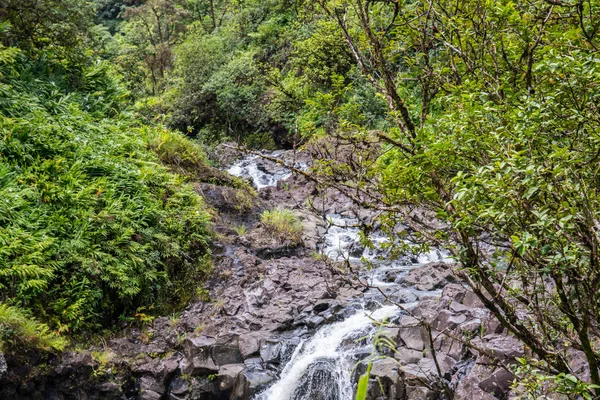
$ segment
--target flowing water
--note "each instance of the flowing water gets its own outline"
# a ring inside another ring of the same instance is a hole
[[[338,215],[328,215],[330,226],[325,236],[322,251],[325,255],[334,260],[344,259],[356,264],[366,260],[372,267],[361,272],[361,279],[372,289],[361,298],[355,299],[356,313],[339,322],[323,326],[317,330],[311,338],[300,343],[281,372],[278,380],[264,391],[254,396],[253,400],[349,400],[353,398],[355,383],[352,378],[352,371],[358,362],[369,357],[372,351],[371,341],[379,328],[377,322],[397,318],[402,312],[398,306],[386,304],[386,298],[407,308],[416,305],[419,297],[440,295],[440,291],[424,292],[402,286],[396,282],[414,268],[433,261],[449,261],[449,253],[439,250],[391,261],[382,246],[388,239],[381,235],[372,235],[374,249],[366,249],[361,246],[355,220]],[[227,171],[233,175],[251,179],[258,189],[276,185],[278,181],[290,178],[291,172],[283,167],[272,173],[260,164],[260,156],[248,156],[235,164]]]

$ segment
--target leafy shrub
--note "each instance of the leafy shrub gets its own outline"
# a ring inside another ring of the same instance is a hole
[[[13,342],[17,341],[21,344],[26,345],[32,345],[45,350],[63,350],[67,343],[66,340],[50,330],[48,326],[35,320],[18,308],[0,302],[0,351],[3,351],[6,342]]]
[[[282,239],[288,240],[294,243],[297,243],[301,241],[301,236],[303,228],[301,223],[290,210],[282,209],[275,209],[271,210],[265,210],[261,216],[261,221],[264,226],[275,235]]]
[[[76,89],[55,81],[46,72],[53,66],[30,62],[21,57],[2,57],[7,49],[0,49],[0,89],[2,93],[0,105],[0,293],[10,306],[19,306],[48,321],[52,327],[65,331],[107,326],[120,315],[134,313],[139,305],[155,304],[158,310],[180,304],[194,293],[196,284],[209,270],[210,215],[203,201],[181,175],[171,172],[160,160],[185,167],[203,164],[204,154],[181,135],[158,128],[140,127],[135,119],[123,111],[124,92],[107,67],[95,66],[81,70],[85,84]],[[156,138],[168,137],[168,147],[156,146]]]

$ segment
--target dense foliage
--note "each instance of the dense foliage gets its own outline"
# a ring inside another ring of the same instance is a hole
[[[36,343],[44,347],[61,348],[65,343],[52,342],[48,328],[29,319],[34,316],[60,332],[107,327],[120,316],[133,316],[138,307],[168,308],[179,305],[194,295],[194,284],[209,270],[210,213],[185,177],[162,165],[156,146],[179,149],[188,140],[177,133],[142,125],[127,111],[128,95],[106,63],[83,62],[76,64],[65,61],[63,49],[53,52],[45,46],[37,49],[0,46],[0,303],[0,339]],[[205,155],[190,142],[182,158],[196,162],[185,166],[192,171],[205,161]],[[4,23],[3,32],[11,37],[20,31]],[[38,339],[29,339],[31,332],[38,333]]]
[[[140,305],[190,290],[182,283],[201,266],[208,236],[207,215],[199,199],[185,183],[205,167],[202,151],[180,134],[140,123],[164,123],[209,144],[233,138],[255,147],[285,147],[305,143],[322,159],[313,172],[320,183],[344,191],[352,200],[379,211],[376,223],[390,234],[394,253],[408,251],[405,241],[451,249],[468,284],[509,331],[526,344],[532,355],[523,362],[550,376],[542,388],[590,397],[600,383],[600,255],[598,178],[600,78],[600,4],[595,0],[467,1],[283,0],[96,0],[95,19],[86,1],[5,1],[0,7],[0,17],[12,23],[4,34],[0,60],[1,164],[0,247],[2,301],[32,312],[59,328],[75,328],[102,323]],[[576,374],[574,351],[582,354],[591,376]],[[541,389],[532,373],[523,378],[533,392]],[[572,391],[561,376],[576,379]],[[116,75],[120,75],[131,96],[122,89]],[[136,114],[126,111],[132,100]]]
[[[369,130],[345,101],[336,103],[332,111],[337,120],[318,150],[324,156],[321,179],[343,190],[362,204],[383,211],[380,221],[393,238],[451,249],[468,284],[508,330],[525,343],[532,354],[528,362],[560,378],[530,390],[534,398],[556,391],[592,397],[599,387],[600,313],[597,293],[600,289],[598,164],[600,121],[599,117],[600,67],[598,27],[600,6],[597,2],[574,2],[532,1],[527,3],[466,1],[462,2],[435,1],[411,3],[360,1],[319,1],[322,9],[339,28],[360,69],[387,104],[387,129]],[[350,158],[327,162],[330,142],[351,144]],[[581,357],[585,359],[590,373],[576,369]],[[574,375],[574,385],[563,385],[564,377]],[[339,88],[338,100],[344,99],[347,83]],[[398,222],[411,228],[398,232]],[[395,250],[407,250],[404,244]]]

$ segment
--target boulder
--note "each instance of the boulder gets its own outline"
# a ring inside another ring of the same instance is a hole
[[[220,367],[217,378],[219,383],[219,389],[224,392],[232,389],[237,379],[239,374],[246,368],[245,364],[228,364]]]
[[[373,362],[370,375],[372,382],[369,386],[369,393],[368,398],[376,399],[382,397],[389,400],[402,399],[404,394],[403,386],[398,369],[398,364],[395,360],[386,358]]]
[[[396,358],[402,365],[413,364],[418,362],[423,356],[423,351],[411,350],[413,349],[399,347],[394,354],[394,358]]]
[[[186,380],[178,377],[171,381],[170,385],[168,390],[169,400],[185,400],[187,395],[191,391],[191,387],[190,383]]]
[[[231,400],[249,400],[251,396],[263,389],[274,380],[274,376],[271,372],[259,370],[252,370],[246,369],[239,374],[235,383],[231,396]]]
[[[438,315],[434,320],[431,325],[431,327],[439,331],[452,330],[467,320],[466,315],[462,314],[455,314],[448,310],[441,310]]]
[[[280,359],[281,345],[280,341],[270,340],[266,340],[261,344],[260,353],[261,359],[266,363],[279,363]]]
[[[239,340],[237,335],[226,334],[218,337],[212,351],[212,357],[215,364],[219,366],[224,365],[242,363],[243,359],[239,346]]]
[[[186,358],[184,361],[182,368],[185,374],[193,375],[212,374],[218,372],[218,367],[215,363],[212,356],[212,348],[216,342],[212,339],[202,336],[203,337],[187,338],[184,343],[184,351]]]
[[[501,397],[505,395],[510,389],[511,384],[515,378],[513,374],[509,372],[504,369],[499,369],[494,371],[490,376],[483,380],[479,383],[479,387],[486,392],[492,394],[497,397]]]
[[[399,331],[398,337],[407,348],[414,350],[421,351],[425,348],[425,344],[422,333],[423,328],[420,326],[419,321],[414,318],[410,317],[403,317],[400,322]]]
[[[244,334],[239,337],[238,341],[239,347],[239,351],[243,359],[259,354],[261,336],[256,334],[248,333],[249,334]]]
[[[424,291],[430,291],[442,288],[449,283],[457,281],[457,278],[453,275],[452,266],[449,264],[442,262],[433,262],[412,270],[405,276],[399,282],[408,287],[414,287],[419,290]]]

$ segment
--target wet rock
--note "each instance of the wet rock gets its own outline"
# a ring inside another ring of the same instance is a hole
[[[260,353],[261,359],[266,363],[279,363],[281,347],[281,343],[278,341],[267,340],[261,344]]]
[[[306,325],[311,328],[316,328],[323,324],[325,322],[325,318],[324,318],[320,316],[315,316],[308,318],[306,321]]]

